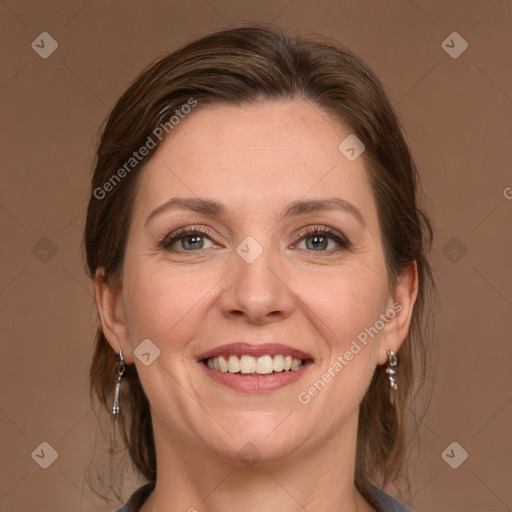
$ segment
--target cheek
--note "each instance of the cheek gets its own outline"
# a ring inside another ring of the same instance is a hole
[[[193,338],[200,324],[199,316],[204,314],[204,308],[208,302],[208,292],[214,293],[215,284],[219,278],[210,271],[191,270],[186,271],[176,268],[171,269],[160,263],[137,261],[132,264],[127,262],[124,279],[125,287],[125,302],[127,306],[127,322],[130,341],[134,347],[142,340],[148,338],[160,347],[172,350],[180,347]]]
[[[337,412],[333,414],[339,419],[354,410],[364,397],[376,368],[379,346],[378,339],[379,331],[374,328],[381,314],[385,312],[386,284],[386,275],[380,273],[378,267],[348,266],[326,276],[316,276],[311,281],[303,280],[301,297],[307,310],[311,311],[310,320],[316,332],[322,339],[323,348],[317,372],[304,387],[302,396],[314,401],[315,406],[320,411],[337,407]]]
[[[315,324],[322,327],[322,333],[331,340],[332,349],[345,350],[345,345],[349,344],[365,329],[375,324],[383,310],[386,294],[386,284],[385,275],[381,275],[378,268],[372,265],[364,266],[337,267],[324,274],[302,275],[293,289],[297,290],[297,294],[305,305],[313,314],[311,318],[317,318]]]
[[[149,338],[162,349],[177,351],[200,337],[201,325],[206,325],[205,319],[218,305],[223,276],[230,281],[229,286],[236,287],[237,283],[232,281],[224,266],[202,264],[171,267],[164,262],[156,262],[150,258],[140,257],[126,260],[123,278],[129,338],[134,348],[144,339]],[[282,293],[293,293],[298,300],[294,306],[289,320],[303,325],[304,336],[310,342],[317,341],[322,360],[329,360],[346,351],[361,332],[375,323],[382,311],[386,280],[385,269],[379,266],[372,255],[354,256],[343,265],[315,267],[310,265],[290,267]],[[209,319],[215,322],[215,315]]]

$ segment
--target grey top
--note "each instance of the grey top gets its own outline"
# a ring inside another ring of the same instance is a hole
[[[380,489],[369,483],[368,486],[368,492],[364,493],[365,499],[379,512],[415,512],[410,509]],[[155,481],[151,481],[138,488],[131,496],[126,504],[122,507],[116,510],[115,512],[138,512],[141,506],[151,493],[155,486]]]

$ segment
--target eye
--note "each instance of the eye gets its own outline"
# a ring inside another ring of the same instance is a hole
[[[205,240],[212,242],[210,233],[206,228],[200,229],[193,227],[189,227],[185,228],[182,228],[164,237],[159,246],[169,252],[195,252],[203,249],[207,249],[213,246],[205,246]],[[177,248],[173,248],[174,244],[179,246]]]
[[[171,234],[165,236],[159,243],[159,247],[169,252],[196,252],[214,247],[213,236],[208,229],[192,226],[179,229]],[[305,242],[305,250],[316,252],[323,252],[330,253],[350,249],[351,244],[346,237],[337,231],[325,226],[311,226],[296,235],[300,238],[300,243]],[[330,247],[329,251],[329,242],[334,242],[338,247],[338,249]]]
[[[339,232],[325,226],[312,226],[298,234],[301,243],[305,241],[306,250],[317,252],[336,252],[341,250],[350,249],[351,245],[347,238]],[[332,250],[326,250],[329,246],[331,240],[341,248]]]

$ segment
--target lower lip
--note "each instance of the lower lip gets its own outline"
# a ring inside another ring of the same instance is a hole
[[[218,383],[228,387],[238,392],[251,393],[271,392],[282,388],[296,381],[302,377],[312,364],[309,360],[297,370],[284,371],[277,373],[265,375],[251,376],[245,376],[238,374],[211,369],[203,362],[200,363],[203,369],[209,377]]]

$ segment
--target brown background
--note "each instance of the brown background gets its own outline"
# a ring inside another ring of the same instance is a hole
[[[335,37],[359,54],[383,80],[404,124],[430,200],[427,206],[437,229],[432,264],[442,300],[437,326],[437,375],[431,407],[420,430],[421,449],[414,476],[414,493],[408,505],[420,512],[503,512],[512,509],[511,462],[512,391],[510,366],[512,359],[512,310],[511,235],[512,203],[503,192],[512,187],[510,134],[512,103],[510,0],[439,1],[319,1],[295,0],[236,1],[220,0],[101,2],[84,0],[36,2],[8,0],[0,5],[0,101],[2,111],[0,197],[1,250],[0,303],[2,318],[0,424],[1,435],[0,512],[107,511],[116,507],[117,503],[104,504],[84,483],[84,468],[93,446],[94,418],[87,397],[87,375],[94,329],[92,286],[85,277],[79,253],[94,145],[99,125],[125,86],[148,62],[182,44],[211,31],[251,19],[274,20],[287,28],[317,32]],[[44,440],[58,451],[58,459],[47,469],[42,469],[30,455]],[[470,454],[461,466],[453,470],[440,455],[455,440]],[[30,45],[44,31],[58,41],[58,50],[43,60]],[[455,30],[470,44],[467,50],[455,60],[440,45]],[[127,480],[126,497],[136,483]]]

